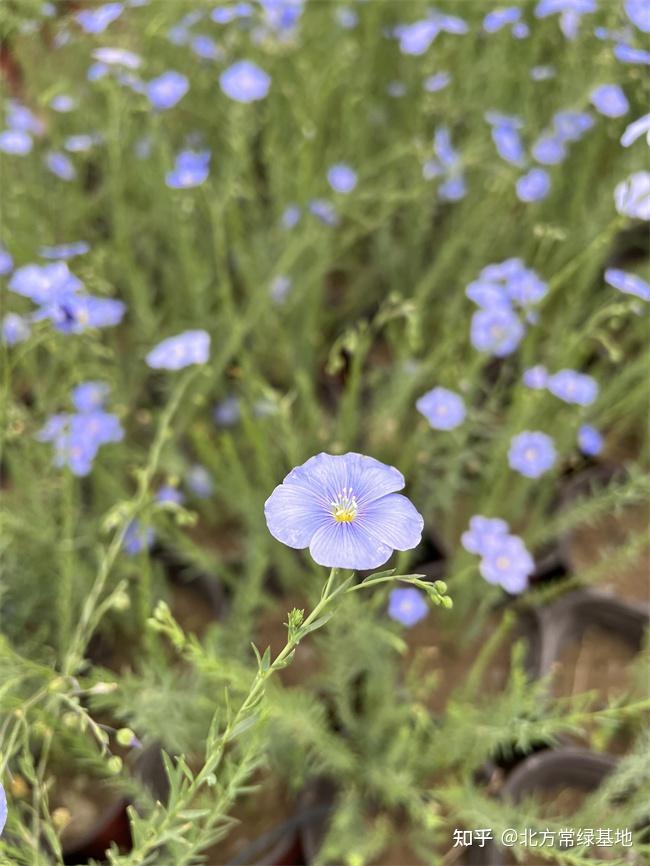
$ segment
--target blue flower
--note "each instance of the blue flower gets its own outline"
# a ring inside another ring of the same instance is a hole
[[[328,201],[321,199],[314,199],[308,205],[309,211],[320,220],[320,221],[329,226],[334,226],[338,225],[339,219],[334,206]]]
[[[30,336],[30,327],[28,322],[22,317],[15,313],[7,313],[0,323],[0,336],[3,343],[8,346],[12,346],[24,341]]]
[[[499,282],[493,282],[480,278],[467,285],[465,292],[466,296],[478,306],[484,309],[490,309],[499,308],[511,309],[511,304],[506,287]]]
[[[645,50],[635,48],[624,43],[619,43],[614,48],[614,55],[620,62],[644,65],[650,65],[650,52]]]
[[[238,102],[247,103],[264,99],[268,94],[271,81],[270,76],[254,63],[246,59],[233,64],[221,74],[219,80],[221,89],[227,97]]]
[[[544,18],[556,14],[560,14],[560,26],[566,38],[572,39],[576,37],[581,15],[588,13],[596,12],[596,0],[540,0],[535,9],[534,13],[537,18]]]
[[[509,299],[524,308],[540,302],[546,295],[548,291],[548,285],[540,279],[534,271],[522,267],[521,269],[513,273],[506,282],[506,289]]]
[[[75,99],[69,95],[65,94],[60,94],[53,97],[50,102],[50,107],[55,111],[61,113],[68,113],[72,111],[77,107],[77,103]]]
[[[290,472],[265,503],[265,515],[269,530],[275,538],[293,548],[309,548],[312,557],[318,564],[332,568],[371,569],[386,563],[394,550],[408,550],[420,543],[424,520],[409,500],[396,492],[404,487],[404,478],[398,470],[370,457],[354,453],[337,456],[320,453]]]
[[[160,369],[177,370],[195,364],[204,364],[209,360],[210,342],[210,336],[205,330],[190,330],[164,340],[153,348],[147,355],[145,360],[148,366],[154,369]]]
[[[464,403],[461,397],[452,391],[442,387],[435,387],[417,400],[416,405],[417,410],[428,420],[432,428],[440,430],[450,430],[459,426],[465,418],[466,411]]]
[[[15,130],[37,135],[43,134],[44,130],[44,124],[32,111],[20,103],[14,100],[10,100],[8,105],[7,124],[9,128]]]
[[[7,818],[7,801],[5,792],[4,787],[0,783],[0,835],[2,834]]]
[[[426,78],[423,84],[423,86],[426,92],[432,93],[441,91],[449,85],[451,81],[451,75],[447,72],[441,71]]]
[[[195,152],[187,150],[177,154],[174,169],[166,174],[166,185],[171,188],[178,189],[184,189],[199,186],[206,180],[209,174],[210,151]]]
[[[603,445],[603,439],[602,435],[597,429],[590,425],[584,424],[579,428],[578,435],[578,443],[580,451],[584,454],[590,456],[598,455],[602,451]]]
[[[526,548],[521,538],[515,535],[503,534],[494,537],[492,541],[482,553],[482,557],[479,567],[480,572],[484,579],[491,584],[500,586],[511,594],[517,594],[523,592],[528,584],[528,578],[534,571],[534,560]]]
[[[518,179],[516,183],[516,187],[517,197],[523,202],[527,203],[539,201],[547,197],[550,190],[550,178],[548,174],[544,169],[534,168]]]
[[[0,246],[0,276],[6,275],[10,273],[13,269],[13,259],[9,252]]]
[[[224,24],[240,18],[245,18],[250,17],[253,13],[253,6],[249,3],[243,2],[228,6],[216,7],[211,14],[211,19],[216,23]]]
[[[238,423],[241,417],[241,412],[239,400],[236,396],[232,395],[225,398],[219,403],[216,406],[213,413],[213,417],[216,424],[220,426],[232,426]]]
[[[141,66],[142,60],[139,55],[126,49],[104,46],[96,49],[91,53],[94,59],[106,65],[112,65],[123,66],[128,69],[135,70]]]
[[[186,76],[173,70],[170,70],[151,80],[146,86],[146,94],[152,106],[157,110],[165,110],[171,108],[177,104],[189,90],[189,83]]]
[[[555,135],[546,134],[540,137],[533,146],[532,151],[532,155],[535,160],[541,164],[550,165],[558,164],[564,160],[566,156],[566,149],[563,141]]]
[[[546,388],[548,381],[548,370],[542,365],[537,365],[524,371],[522,379],[525,386],[535,390],[541,390]]]
[[[34,315],[35,320],[49,319],[60,332],[67,333],[81,333],[89,328],[98,328],[115,326],[120,323],[126,310],[124,303],[118,300],[77,294],[69,297],[58,298],[44,304]]]
[[[509,124],[499,124],[492,127],[492,139],[501,158],[510,163],[516,165],[523,165],[525,154],[523,144],[518,130],[515,125]]]
[[[463,176],[455,176],[447,179],[438,187],[438,195],[441,200],[453,202],[458,201],[465,197],[467,190],[466,183]]]
[[[13,274],[8,286],[10,290],[30,299],[37,304],[45,304],[50,302],[67,300],[83,287],[82,283],[69,269],[65,262],[57,262],[52,264],[42,265],[29,264],[17,269]]]
[[[304,0],[259,0],[264,11],[266,22],[272,29],[280,33],[286,32],[295,28],[302,13]]]
[[[71,161],[64,153],[51,151],[45,156],[45,163],[47,167],[54,175],[67,182],[74,180],[76,177],[76,171]]]
[[[299,222],[301,215],[301,209],[296,205],[288,205],[285,209],[281,217],[281,223],[283,228],[288,229],[294,228]]]
[[[335,16],[338,23],[343,29],[352,30],[358,25],[358,16],[355,11],[347,7],[337,7],[335,11]]]
[[[570,369],[563,369],[549,377],[547,386],[549,391],[564,402],[585,406],[593,403],[598,394],[598,384],[592,377]]]
[[[643,135],[647,133],[647,138],[650,142],[650,113],[641,117],[627,126],[621,138],[620,142],[622,146],[627,148]]]
[[[614,192],[615,205],[618,212],[623,215],[646,221],[650,221],[650,171],[640,171],[632,174],[625,180],[617,185]]]
[[[182,505],[186,499],[183,494],[177,487],[170,485],[163,485],[157,492],[155,496],[155,501],[161,504],[168,503],[178,505]]]
[[[514,436],[511,441],[508,457],[510,467],[526,477],[531,478],[538,478],[554,465],[556,458],[556,452],[553,441],[548,435],[537,431],[525,431]]]
[[[629,273],[619,269],[612,268],[608,268],[605,272],[604,276],[607,283],[614,288],[624,293],[635,296],[645,301],[650,301],[650,284],[637,275]]]
[[[283,275],[278,275],[273,280],[269,288],[269,294],[272,301],[276,304],[281,304],[285,302],[292,288],[292,281],[290,277]]]
[[[221,56],[221,52],[216,42],[210,37],[206,35],[195,35],[190,42],[190,47],[194,54],[203,59],[210,60],[218,60]]]
[[[590,96],[590,100],[598,112],[604,116],[615,118],[625,115],[629,109],[629,103],[622,88],[618,85],[614,84],[604,84],[594,89]]]
[[[104,63],[98,62],[94,62],[88,69],[86,75],[88,81],[93,82],[100,80],[107,76],[109,72],[109,66]]]
[[[185,477],[185,482],[191,494],[200,499],[206,499],[212,496],[214,492],[214,483],[210,474],[206,468],[199,464],[193,464],[187,471]]]
[[[123,548],[128,555],[134,556],[144,550],[148,550],[152,547],[155,540],[155,535],[153,529],[148,526],[142,526],[139,521],[133,520],[128,526],[125,533],[123,541]]]
[[[484,555],[492,544],[496,538],[506,535],[509,531],[509,525],[503,520],[499,518],[489,518],[482,515],[474,515],[469,522],[469,529],[462,534],[461,539],[461,543],[465,550],[473,554]]]
[[[538,65],[530,69],[530,76],[532,80],[537,82],[542,81],[550,80],[554,78],[556,74],[556,71],[554,67],[547,65]]]
[[[480,351],[488,353],[497,357],[503,357],[511,353],[516,349],[524,334],[524,327],[516,314],[511,310],[504,308],[493,308],[488,310],[479,310],[473,314],[471,325],[471,341],[474,347]]]
[[[90,245],[84,241],[79,241],[55,246],[42,246],[39,251],[39,255],[45,259],[60,260],[64,260],[85,254],[90,250]]]
[[[327,178],[330,185],[334,191],[344,194],[350,193],[356,187],[358,178],[356,172],[346,164],[339,163],[330,167],[327,173]]]
[[[488,13],[483,20],[483,30],[487,33],[494,33],[509,25],[513,24],[519,20],[521,16],[521,9],[518,7],[508,7],[506,8],[496,9]]]
[[[114,21],[120,16],[124,8],[122,3],[115,2],[103,5],[95,9],[85,9],[76,13],[74,17],[86,33],[95,34],[101,33]]]
[[[428,607],[423,593],[414,587],[394,588],[390,593],[389,597],[388,614],[390,618],[409,628],[415,625],[427,616],[428,612]]]
[[[650,2],[647,0],[625,0],[624,6],[625,12],[630,21],[640,30],[645,33],[650,33]]]
[[[88,381],[75,387],[72,392],[72,401],[77,411],[81,413],[92,412],[103,408],[107,396],[110,390],[108,385],[104,383],[95,381]]]
[[[399,39],[400,50],[403,54],[412,55],[422,55],[427,51],[438,34],[441,28],[437,22],[431,19],[418,21],[412,24],[400,27],[397,34]]]
[[[592,116],[585,112],[579,112],[567,110],[558,112],[554,115],[553,124],[557,136],[561,141],[568,142],[575,142],[580,140],[584,135],[588,131],[594,126],[594,120]]]
[[[511,30],[512,34],[515,38],[520,40],[527,38],[530,34],[530,29],[525,22],[518,22],[513,25]]]
[[[9,129],[0,132],[0,151],[12,155],[25,155],[31,152],[33,146],[33,142],[31,137],[26,131]]]

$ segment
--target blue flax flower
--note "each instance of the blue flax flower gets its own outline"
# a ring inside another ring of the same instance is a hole
[[[517,594],[522,592],[527,588],[529,576],[534,572],[534,561],[520,537],[508,534],[494,536],[492,541],[482,553],[482,557],[479,567],[480,573],[487,582],[500,586],[511,594]]]
[[[452,391],[442,387],[435,387],[418,399],[416,403],[416,408],[429,422],[432,428],[440,430],[450,430],[459,426],[465,418],[466,414],[465,406],[461,397]]]
[[[296,28],[303,9],[304,0],[259,0],[264,12],[266,22],[270,28],[278,33],[286,33]]]
[[[75,19],[86,33],[93,34],[98,34],[103,32],[114,21],[121,15],[124,7],[122,3],[115,2],[102,5],[94,9],[83,9],[75,14]]]
[[[142,60],[139,55],[126,49],[105,46],[95,49],[92,53],[93,58],[103,64],[121,66],[131,70],[136,70],[141,66]]]
[[[605,272],[604,277],[606,282],[611,286],[621,292],[632,295],[646,301],[650,301],[650,284],[637,275],[629,273],[619,269],[609,268]]]
[[[46,259],[57,260],[64,260],[85,254],[90,250],[90,245],[84,241],[79,241],[55,246],[42,246],[39,251],[40,256]]]
[[[596,456],[601,452],[604,444],[602,435],[597,429],[590,425],[584,424],[579,428],[578,435],[578,443],[580,451],[587,456]]]
[[[625,43],[619,43],[614,48],[614,55],[620,62],[641,65],[650,65],[650,52],[642,49],[635,48]]]
[[[522,202],[527,203],[536,202],[542,200],[548,196],[550,189],[550,178],[548,174],[545,170],[538,168],[533,168],[528,172],[517,180],[516,185],[516,190],[517,196]]]
[[[210,336],[205,330],[189,330],[175,336],[167,338],[155,346],[147,355],[145,360],[148,366],[154,369],[160,369],[177,370],[195,364],[204,364],[208,361],[210,348]]]
[[[32,151],[33,143],[31,136],[27,132],[20,130],[9,129],[0,132],[0,151],[10,155],[17,155],[21,156],[26,155]]]
[[[191,38],[190,43],[190,47],[194,54],[204,60],[218,60],[223,55],[217,44],[210,36],[200,34]]]
[[[558,164],[564,160],[566,156],[566,150],[564,141],[556,135],[552,134],[545,134],[539,137],[534,144],[531,152],[534,159],[538,162],[545,165],[553,165]]]
[[[61,113],[68,113],[74,110],[77,106],[77,102],[74,98],[67,94],[58,94],[51,99],[50,106],[54,111]]]
[[[28,298],[37,304],[44,304],[59,300],[67,300],[83,287],[82,283],[69,269],[65,262],[57,262],[46,265],[29,264],[17,269],[13,274],[8,287],[18,294]]]
[[[73,404],[79,413],[92,412],[103,408],[106,399],[110,390],[108,385],[104,383],[95,381],[89,381],[76,386],[73,390],[71,395]]]
[[[185,95],[189,89],[189,83],[186,76],[173,70],[169,70],[148,82],[146,86],[146,94],[152,106],[157,110],[165,110],[174,107]]]
[[[625,0],[624,8],[627,16],[632,23],[640,30],[645,33],[650,33],[650,4],[649,0]]]
[[[144,526],[137,520],[133,520],[127,527],[123,540],[123,548],[127,554],[133,556],[145,550],[149,550],[153,545],[155,538],[154,530],[148,526]]]
[[[639,138],[645,134],[649,144],[650,142],[650,113],[639,118],[628,125],[625,130],[621,138],[620,142],[623,147],[629,147]]]
[[[404,487],[404,478],[398,470],[373,458],[355,453],[335,456],[321,452],[290,472],[265,503],[265,515],[269,530],[275,538],[293,548],[302,549],[308,547],[314,560],[322,566],[355,569],[372,569],[384,564],[395,550],[407,550],[417,546],[421,539],[423,519],[409,500],[396,492]]]
[[[537,431],[525,431],[514,436],[511,441],[508,457],[510,467],[526,477],[531,478],[538,478],[554,465],[556,458],[556,452],[553,441],[548,435]]]
[[[524,334],[524,327],[518,317],[513,311],[506,308],[494,308],[487,310],[479,310],[473,314],[471,325],[471,341],[473,346],[480,351],[488,353],[497,357],[504,357],[515,351]]]
[[[614,192],[615,205],[617,210],[620,214],[645,221],[650,221],[650,171],[640,171],[632,174],[625,180],[617,185]]]
[[[214,492],[214,482],[208,470],[202,464],[193,464],[187,471],[184,479],[188,489],[192,495],[199,499],[206,499],[212,496]]]
[[[352,168],[341,162],[330,167],[327,173],[327,178],[328,182],[334,191],[339,193],[346,194],[352,192],[357,184],[357,174]]]
[[[89,328],[99,328],[115,326],[121,322],[126,309],[124,303],[116,299],[102,298],[78,294],[67,297],[55,298],[43,304],[34,315],[35,320],[49,319],[61,333],[81,333]]]
[[[76,171],[73,164],[67,156],[60,152],[52,151],[46,154],[45,163],[48,169],[56,176],[60,179],[69,182],[76,178]]]
[[[394,620],[409,628],[415,625],[427,616],[428,612],[428,607],[423,593],[414,587],[394,588],[389,595],[388,615]]]
[[[563,369],[549,377],[547,386],[549,391],[564,402],[585,406],[593,403],[598,394],[598,384],[592,377],[570,369]]]
[[[433,93],[438,92],[446,88],[451,83],[451,76],[448,72],[442,71],[426,78],[423,84],[423,86],[426,92]]]
[[[321,199],[314,199],[308,205],[309,211],[323,223],[331,227],[338,225],[339,219],[334,206],[328,201]]]
[[[233,64],[221,74],[219,80],[221,89],[227,97],[237,102],[248,103],[264,99],[268,93],[271,81],[270,76],[254,63],[246,59]]]
[[[473,554],[482,555],[486,553],[489,546],[494,542],[495,538],[508,534],[509,530],[509,526],[506,521],[499,518],[489,518],[482,515],[475,515],[470,518],[469,525],[469,529],[462,534],[461,539],[461,543],[465,550]]]
[[[7,124],[10,129],[25,132],[36,135],[41,135],[46,131],[43,123],[29,108],[14,100],[10,100],[7,107]]]
[[[155,496],[155,501],[161,504],[168,503],[178,505],[182,505],[186,499],[183,494],[177,487],[167,484],[169,485],[163,485],[157,492]]]
[[[608,117],[615,118],[621,117],[627,113],[629,109],[629,103],[622,88],[618,85],[614,84],[604,84],[596,88],[591,92],[590,101],[601,115]]]
[[[594,120],[592,116],[585,112],[580,112],[569,110],[566,110],[555,113],[553,120],[553,125],[555,133],[560,140],[564,142],[575,142],[580,140],[594,125]]]
[[[301,210],[299,206],[293,204],[286,207],[281,216],[281,224],[283,228],[288,229],[294,228],[300,220],[301,214]]]
[[[14,264],[13,259],[9,252],[7,250],[0,246],[0,276],[6,275],[10,273],[13,269]]]
[[[206,180],[209,174],[209,165],[211,156],[210,151],[195,152],[187,150],[179,153],[176,158],[174,169],[166,174],[166,185],[171,188],[178,189],[184,189],[199,186]]]
[[[542,390],[546,388],[548,381],[548,370],[542,365],[537,365],[526,370],[523,375],[522,380],[525,386],[534,390]]]
[[[0,783],[0,836],[2,833],[6,822],[7,816],[7,801],[5,792],[4,787]]]
[[[21,316],[15,313],[7,313],[0,322],[0,339],[6,346],[12,346],[25,341],[30,335],[30,327],[28,322]]]
[[[500,157],[509,163],[520,166],[524,163],[525,155],[523,143],[520,134],[516,125],[507,123],[497,124],[492,127],[492,138]]]
[[[398,28],[397,33],[401,53],[408,55],[418,56],[423,54],[428,50],[440,31],[440,26],[435,20],[425,19]]]
[[[493,10],[486,15],[483,21],[483,30],[487,33],[491,34],[497,32],[503,28],[514,24],[519,21],[521,14],[521,8],[514,6],[513,7],[501,8]]]

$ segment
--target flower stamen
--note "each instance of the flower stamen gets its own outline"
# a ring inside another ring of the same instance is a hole
[[[358,511],[358,504],[351,488],[344,488],[330,504],[332,514],[336,522],[351,522],[356,518]]]

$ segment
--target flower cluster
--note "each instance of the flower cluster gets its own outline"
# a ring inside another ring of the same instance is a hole
[[[481,515],[475,515],[470,520],[468,530],[462,534],[461,543],[466,550],[481,557],[479,569],[484,579],[491,584],[499,585],[511,594],[519,594],[527,588],[529,576],[534,572],[534,561],[520,537],[510,534],[507,522],[499,518],[488,518]]]
[[[438,189],[438,197],[443,201],[452,202],[460,200],[465,197],[467,190],[462,168],[461,158],[452,145],[449,129],[445,126],[441,126],[436,129],[434,136],[433,147],[436,158],[428,160],[423,167],[423,177],[428,180],[438,177],[444,178]]]

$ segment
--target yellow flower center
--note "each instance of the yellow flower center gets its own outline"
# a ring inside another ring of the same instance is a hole
[[[501,570],[506,570],[510,565],[510,559],[506,556],[499,556],[496,561],[497,567]]]
[[[332,514],[336,522],[352,522],[356,517],[358,510],[357,502],[351,488],[344,488],[330,504]]]

